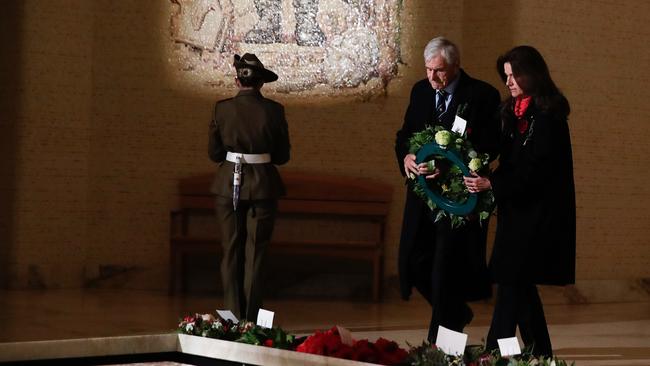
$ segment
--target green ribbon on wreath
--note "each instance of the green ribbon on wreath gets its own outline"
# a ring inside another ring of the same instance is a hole
[[[417,178],[420,185],[429,199],[431,199],[439,208],[456,215],[462,216],[470,214],[475,208],[478,201],[477,193],[471,193],[466,201],[462,203],[456,202],[443,197],[440,193],[434,191],[429,188],[426,181],[425,175],[419,175]],[[441,156],[447,159],[460,168],[464,176],[471,176],[470,170],[459,155],[452,149],[446,149],[441,147],[435,142],[431,142],[422,146],[416,154],[416,163],[420,163],[424,162],[432,155]]]

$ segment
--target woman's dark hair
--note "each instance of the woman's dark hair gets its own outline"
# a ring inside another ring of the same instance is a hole
[[[237,78],[240,82],[243,87],[255,87],[259,86],[264,83],[262,77],[255,72],[252,68],[248,68],[244,67],[245,68],[239,68],[236,70],[237,74]]]
[[[511,65],[513,76],[519,86],[526,95],[532,96],[535,106],[542,111],[563,118],[569,115],[570,111],[570,107],[568,101],[556,86],[551,77],[546,63],[540,53],[533,47],[524,45],[516,47],[499,57],[497,61],[497,71],[505,84],[507,78],[504,71],[504,64],[508,63]],[[502,117],[506,117],[505,114],[512,114],[513,97],[509,97],[504,103],[501,110]]]

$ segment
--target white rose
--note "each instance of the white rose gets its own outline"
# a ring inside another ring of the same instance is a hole
[[[479,170],[482,166],[482,164],[481,160],[477,158],[472,158],[474,159],[471,159],[468,165],[468,166],[470,170],[475,172]]]
[[[441,146],[447,146],[451,141],[452,136],[450,132],[445,130],[443,130],[437,132],[434,137],[437,144]]]

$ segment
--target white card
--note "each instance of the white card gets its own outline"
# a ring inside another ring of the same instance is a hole
[[[351,332],[347,329],[343,327],[339,326],[337,326],[338,331],[341,339],[341,343],[347,345],[351,346],[353,345],[353,341]]]
[[[501,356],[510,356],[517,355],[521,354],[521,349],[517,337],[513,337],[509,338],[503,338],[497,340],[500,350]]]
[[[264,309],[260,309],[258,313],[257,320],[257,325],[263,327],[268,328],[272,328],[273,324],[274,312],[269,311]]]
[[[451,129],[453,132],[457,132],[461,135],[463,135],[466,129],[467,121],[459,116],[457,115],[456,114],[455,119],[453,125]]]
[[[226,320],[230,320],[234,323],[237,324],[239,321],[235,316],[230,310],[216,310],[217,313],[222,319]]]
[[[463,355],[468,337],[468,335],[463,333],[456,332],[441,326],[439,326],[436,340],[435,345],[445,353],[449,355]]]

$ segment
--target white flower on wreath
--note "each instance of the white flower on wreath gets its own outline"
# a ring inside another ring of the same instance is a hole
[[[483,165],[481,159],[477,158],[472,158],[469,163],[468,166],[471,171],[475,172],[481,169],[482,165]]]
[[[447,146],[451,142],[452,136],[451,132],[446,130],[442,130],[437,132],[434,137],[436,143],[442,147]]]

